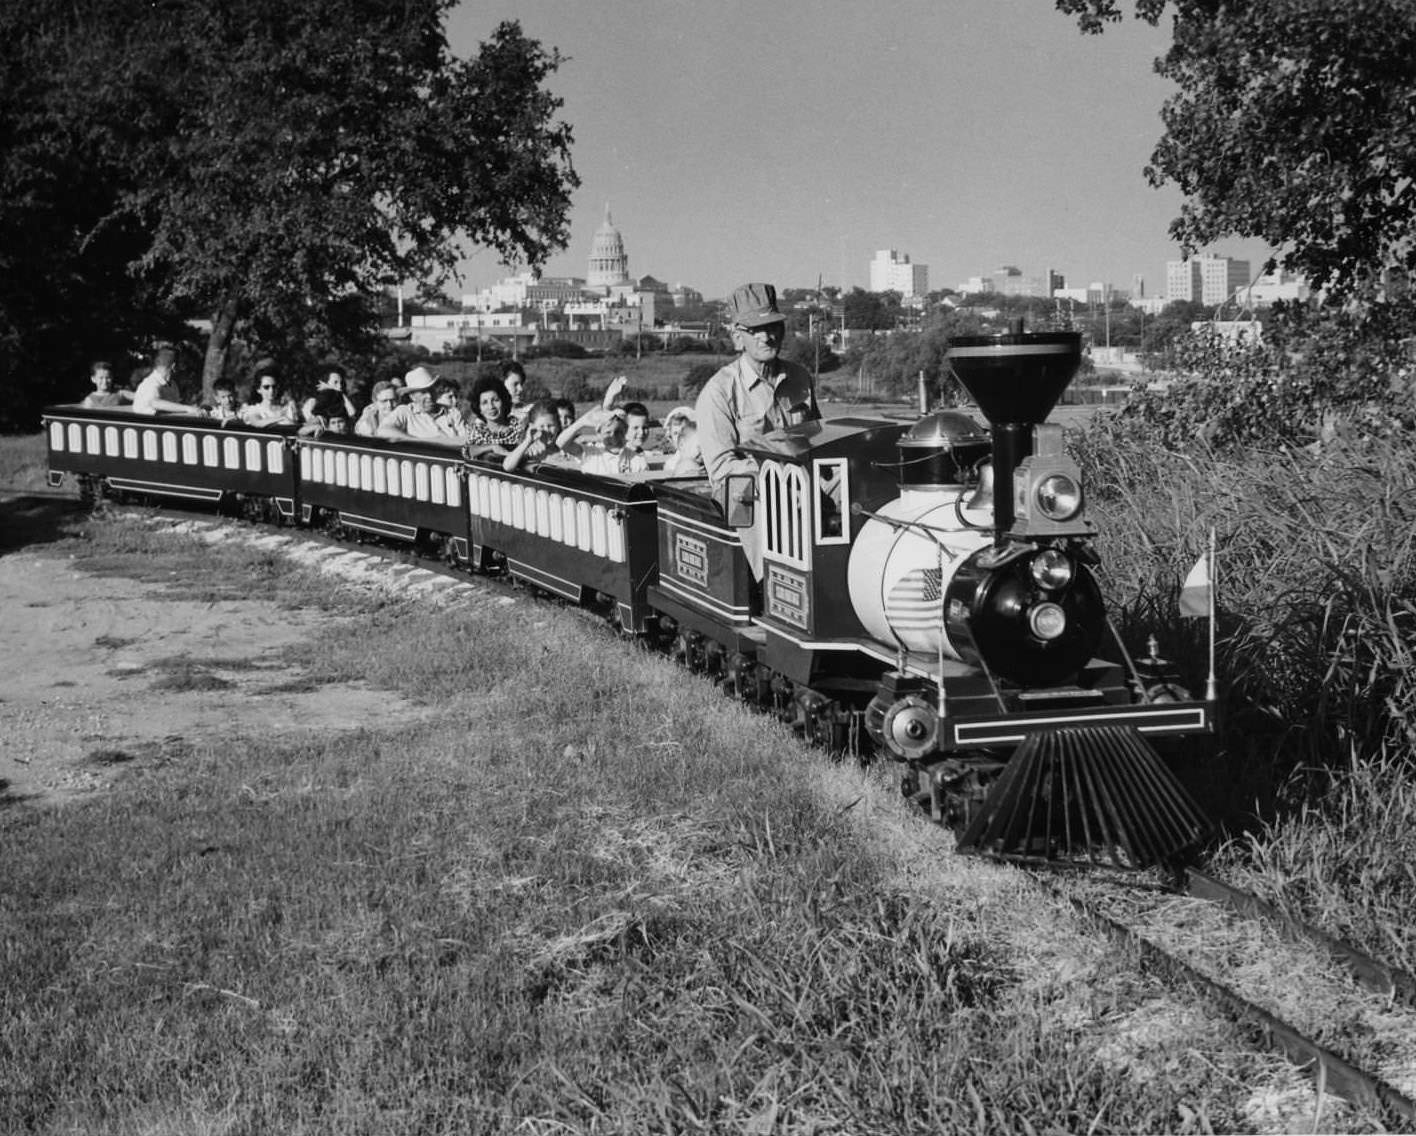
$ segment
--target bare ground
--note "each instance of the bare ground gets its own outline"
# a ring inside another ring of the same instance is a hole
[[[115,770],[132,760],[178,754],[203,737],[218,734],[254,736],[367,727],[373,703],[382,726],[427,713],[388,692],[373,693],[363,685],[317,685],[287,661],[288,650],[329,617],[317,612],[283,610],[263,601],[194,602],[167,598],[162,587],[126,579],[85,575],[71,562],[28,551],[0,557],[0,647],[6,679],[0,690],[0,802],[55,803],[102,787]]]

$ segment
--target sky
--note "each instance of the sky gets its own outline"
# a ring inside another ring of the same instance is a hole
[[[518,19],[525,33],[567,57],[546,85],[564,101],[560,117],[574,128],[572,162],[582,181],[573,198],[570,245],[543,268],[546,275],[585,276],[592,239],[608,205],[625,241],[630,273],[688,285],[715,299],[749,280],[785,287],[868,286],[868,264],[876,250],[892,248],[929,267],[930,288],[952,287],[1007,263],[1032,276],[1053,267],[1074,287],[1101,280],[1126,290],[1140,273],[1148,295],[1163,294],[1165,262],[1180,255],[1166,228],[1183,200],[1173,186],[1149,187],[1142,171],[1161,132],[1160,107],[1173,87],[1153,73],[1152,62],[1168,45],[1167,19],[1157,29],[1130,18],[1099,36],[1085,36],[1047,0],[777,0],[464,0],[449,17],[448,34],[454,52],[469,56],[501,20]],[[485,250],[464,263],[464,291],[484,287],[512,271]],[[1249,259],[1256,274],[1268,249],[1260,242],[1233,240],[1207,251]]]

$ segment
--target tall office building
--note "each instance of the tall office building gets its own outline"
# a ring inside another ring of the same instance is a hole
[[[928,269],[926,265],[912,263],[908,255],[901,255],[894,249],[878,250],[869,267],[870,292],[896,291],[906,298],[926,295],[928,291]]]
[[[1167,262],[1166,301],[1196,301],[1208,305],[1216,305],[1224,302],[1250,283],[1250,261],[1221,256],[1202,256],[1183,260]]]

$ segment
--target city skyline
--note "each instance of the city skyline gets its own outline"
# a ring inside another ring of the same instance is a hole
[[[1142,274],[1148,296],[1164,293],[1166,262],[1181,255],[1165,230],[1182,203],[1174,188],[1150,189],[1141,171],[1161,131],[1159,108],[1172,87],[1152,73],[1151,62],[1168,44],[1168,31],[1128,19],[1098,37],[1085,37],[1046,0],[903,0],[878,9],[806,3],[765,8],[730,0],[711,5],[578,5],[559,0],[482,0],[457,7],[448,21],[452,50],[467,55],[503,19],[519,19],[526,33],[568,57],[547,85],[566,102],[560,115],[575,129],[573,161],[582,180],[570,217],[570,245],[543,266],[547,275],[584,276],[591,243],[608,203],[624,236],[632,275],[686,283],[713,298],[750,278],[790,286],[868,286],[868,263],[878,249],[896,248],[929,267],[930,288],[947,288],[1008,263],[1034,274],[1056,268],[1073,287],[1100,280],[1126,290]],[[488,250],[465,262],[462,290],[481,288],[509,273]],[[1260,241],[1220,241],[1208,251],[1250,260],[1257,273],[1268,251]]]

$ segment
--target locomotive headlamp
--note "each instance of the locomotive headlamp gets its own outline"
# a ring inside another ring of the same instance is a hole
[[[1039,482],[1035,490],[1035,497],[1040,513],[1049,520],[1061,522],[1071,519],[1080,511],[1082,504],[1082,492],[1079,484],[1066,474],[1057,473],[1046,477]]]
[[[1015,538],[1030,539],[1063,536],[1091,536],[1096,530],[1085,518],[1085,501],[1080,470],[1076,462],[1065,451],[1061,426],[1045,423],[1034,427],[1034,452],[1020,462],[1013,473],[1013,506],[1014,522],[1007,535]]]
[[[1044,641],[1054,640],[1061,636],[1066,629],[1067,619],[1062,607],[1054,603],[1048,602],[1034,606],[1028,613],[1029,627],[1035,637]]]
[[[1062,552],[1056,549],[1045,549],[1033,557],[1030,564],[1031,575],[1036,583],[1044,589],[1053,590],[1065,587],[1073,580],[1074,570],[1071,560]]]

